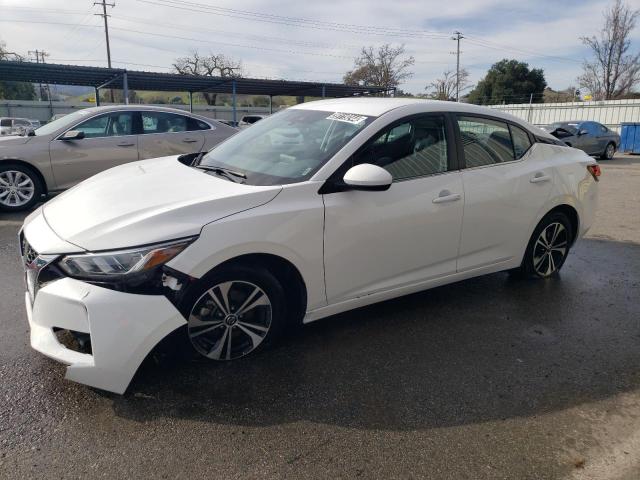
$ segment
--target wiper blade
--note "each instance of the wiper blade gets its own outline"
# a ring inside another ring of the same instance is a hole
[[[221,167],[216,167],[201,165],[197,165],[193,168],[197,168],[205,171],[214,173],[218,175],[223,176],[228,179],[237,183],[238,182],[237,178],[245,179],[248,177],[244,173]]]
[[[245,173],[222,167],[216,166],[197,165],[196,167],[204,170],[217,172],[221,172],[235,176],[241,178],[246,179],[247,177]]]

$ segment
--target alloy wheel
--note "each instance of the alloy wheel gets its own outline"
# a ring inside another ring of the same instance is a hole
[[[547,277],[554,273],[561,267],[568,250],[568,233],[566,227],[559,222],[553,222],[543,229],[534,246],[533,257],[533,267],[536,273],[542,277]]]
[[[606,148],[605,155],[607,159],[612,159],[614,155],[615,151],[613,144],[609,144]]]
[[[249,354],[263,342],[270,330],[272,318],[272,304],[267,294],[258,286],[250,282],[237,280],[219,283],[202,294],[191,309],[187,325],[189,338],[196,351],[205,357],[215,360],[233,360]]]
[[[23,172],[15,170],[7,170],[0,173],[0,205],[8,207],[20,207],[30,202],[34,196],[35,188],[34,182],[28,175]]]

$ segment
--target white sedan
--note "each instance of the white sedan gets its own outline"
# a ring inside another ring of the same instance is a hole
[[[270,345],[292,324],[309,322],[369,304],[480,275],[509,270],[543,279],[559,272],[573,244],[592,224],[597,201],[599,165],[582,151],[566,147],[545,132],[501,112],[464,104],[418,100],[361,98],[318,101],[298,105],[268,117],[202,155],[147,160],[120,166],[96,175],[47,203],[28,217],[20,234],[27,289],[25,296],[33,348],[67,365],[67,379],[122,394],[144,358],[166,337],[183,339],[185,348],[213,361],[233,361]],[[71,331],[80,342],[63,345],[57,337],[59,330]]]

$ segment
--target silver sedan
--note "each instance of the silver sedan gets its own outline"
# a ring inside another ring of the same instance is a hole
[[[133,106],[115,106],[88,108],[66,115],[39,128],[25,136],[0,137],[0,209],[7,211],[25,210],[31,207],[45,194],[64,190],[95,174],[115,166],[134,161],[179,154],[188,154],[207,151],[220,142],[236,133],[237,129],[213,120],[175,109],[137,105]]]

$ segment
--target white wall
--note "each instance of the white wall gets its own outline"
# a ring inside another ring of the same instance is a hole
[[[546,125],[554,122],[576,120],[591,120],[599,122],[616,131],[620,132],[620,124],[624,122],[640,122],[640,99],[632,100],[619,100],[584,102],[528,104],[495,105],[490,107],[504,111],[536,125]]]

